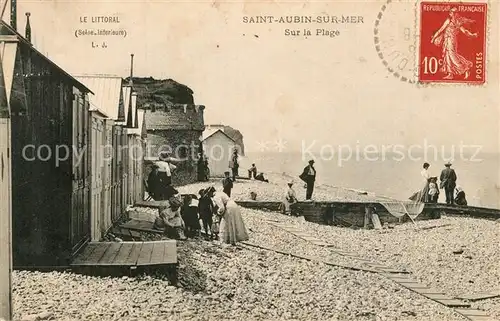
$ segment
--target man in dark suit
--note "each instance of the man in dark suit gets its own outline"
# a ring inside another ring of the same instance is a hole
[[[314,167],[314,160],[309,160],[309,165],[305,167],[300,177],[306,184],[306,200],[311,200],[314,188],[314,186],[316,175],[316,170]]]
[[[442,170],[440,177],[440,188],[445,190],[446,199],[446,203],[452,205],[454,204],[454,190],[456,186],[457,175],[456,174],[453,168],[452,170],[451,167],[452,163],[448,162],[445,165],[445,169]]]

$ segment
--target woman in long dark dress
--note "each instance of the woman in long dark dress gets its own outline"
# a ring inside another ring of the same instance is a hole
[[[161,200],[162,196],[161,189],[161,180],[159,176],[158,168],[159,167],[155,164],[154,163],[148,176],[147,183],[147,190],[149,195],[156,201],[157,201]]]

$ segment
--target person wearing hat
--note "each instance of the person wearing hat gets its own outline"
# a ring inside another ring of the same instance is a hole
[[[306,183],[306,200],[311,200],[314,188],[315,178],[316,180],[316,170],[314,167],[314,160],[310,160],[308,164],[304,169],[302,173],[299,177]]]
[[[199,216],[202,221],[206,236],[210,239],[213,239],[214,234],[212,231],[214,207],[211,197],[207,194],[212,190],[209,188],[207,189],[201,189],[199,192]]]
[[[239,158],[237,149],[234,149],[234,151],[229,164],[232,172],[232,180],[235,181],[236,181],[236,177],[238,176],[239,165],[238,158]]]
[[[186,228],[186,237],[201,237],[201,226],[199,220],[200,220],[199,215],[199,201],[195,195],[188,194],[184,196],[184,203],[181,209],[181,216],[185,224]]]
[[[166,188],[167,185],[171,185],[172,181],[172,172],[176,169],[175,165],[171,164],[171,159],[168,155],[168,154],[163,152],[159,154],[159,161],[155,163],[158,167],[158,169],[159,175]]]
[[[437,177],[430,177],[428,187],[428,193],[429,197],[428,198],[428,202],[433,203],[437,203],[439,198],[439,190],[437,184]]]
[[[445,190],[446,202],[446,203],[450,205],[454,205],[454,191],[456,184],[457,176],[455,172],[451,167],[452,165],[450,161],[448,161],[445,165],[445,169],[442,170],[440,177],[440,188]]]
[[[291,215],[291,208],[293,204],[297,203],[297,200],[295,192],[293,188],[293,181],[291,181],[287,183],[288,187],[285,192],[283,204],[284,211],[286,215]]]
[[[231,191],[233,187],[233,181],[230,176],[230,172],[228,171],[224,172],[225,176],[222,180],[223,192],[227,194],[230,198],[231,194]]]
[[[170,238],[183,240],[187,239],[184,233],[185,224],[182,219],[180,211],[180,207],[183,203],[176,197],[171,197],[168,201],[168,206],[161,206],[159,209],[159,218],[155,219],[154,228],[164,230],[164,233]]]
[[[204,191],[205,198],[206,197],[210,200],[211,204],[212,214],[217,214],[218,212],[218,207],[214,200],[214,198],[216,194],[216,189],[212,186],[211,186]],[[213,215],[212,218],[212,226],[211,230],[213,237],[213,239],[218,240],[219,240],[220,226],[221,217],[218,215]]]
[[[254,162],[248,171],[248,175],[249,179],[251,179],[253,175],[254,180],[257,175],[257,168],[255,164],[254,165]]]

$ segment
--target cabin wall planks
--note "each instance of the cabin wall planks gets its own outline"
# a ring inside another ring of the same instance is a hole
[[[13,253],[15,266],[45,266],[66,264],[68,259],[89,238],[89,157],[84,152],[88,146],[88,137],[84,130],[88,125],[88,113],[86,109],[86,91],[72,78],[63,72],[46,58],[21,41],[15,56],[15,65],[10,103],[12,107],[12,163]]]

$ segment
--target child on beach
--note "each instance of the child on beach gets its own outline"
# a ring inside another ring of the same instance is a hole
[[[184,232],[185,224],[181,216],[180,209],[181,202],[177,198],[173,197],[168,201],[169,205],[167,206],[161,206],[159,209],[159,217],[155,220],[153,228],[156,229],[163,230],[166,235],[170,238],[175,239],[185,240],[186,238]]]
[[[467,206],[467,202],[465,193],[461,187],[459,186],[456,187],[456,192],[457,194],[455,198],[455,201],[456,205],[463,206]]]
[[[429,193],[428,191],[430,202],[433,203],[437,203],[439,195],[439,190],[437,184],[437,177],[432,177],[430,178],[429,187]]]
[[[230,172],[228,171],[225,172],[225,177],[222,181],[223,191],[225,193],[230,197],[231,195],[231,191],[233,187],[233,181],[230,177]]]
[[[212,227],[213,225],[213,214],[214,212],[212,199],[206,194],[204,188],[199,191],[200,198],[199,201],[199,214],[202,221],[204,230],[206,234],[207,238],[213,239]]]
[[[198,214],[198,200],[191,195],[186,195],[184,198],[184,202],[183,206],[181,210],[181,215],[186,226],[186,232],[187,236],[192,237],[199,236],[201,228],[199,221]]]
[[[288,187],[285,192],[285,195],[283,203],[283,208],[286,215],[291,215],[292,211],[292,205],[296,204],[297,202],[296,194],[293,188],[293,181],[290,181],[287,185],[289,186]]]
[[[215,240],[219,240],[220,224],[220,219],[221,219],[218,215],[214,215],[211,231]]]

